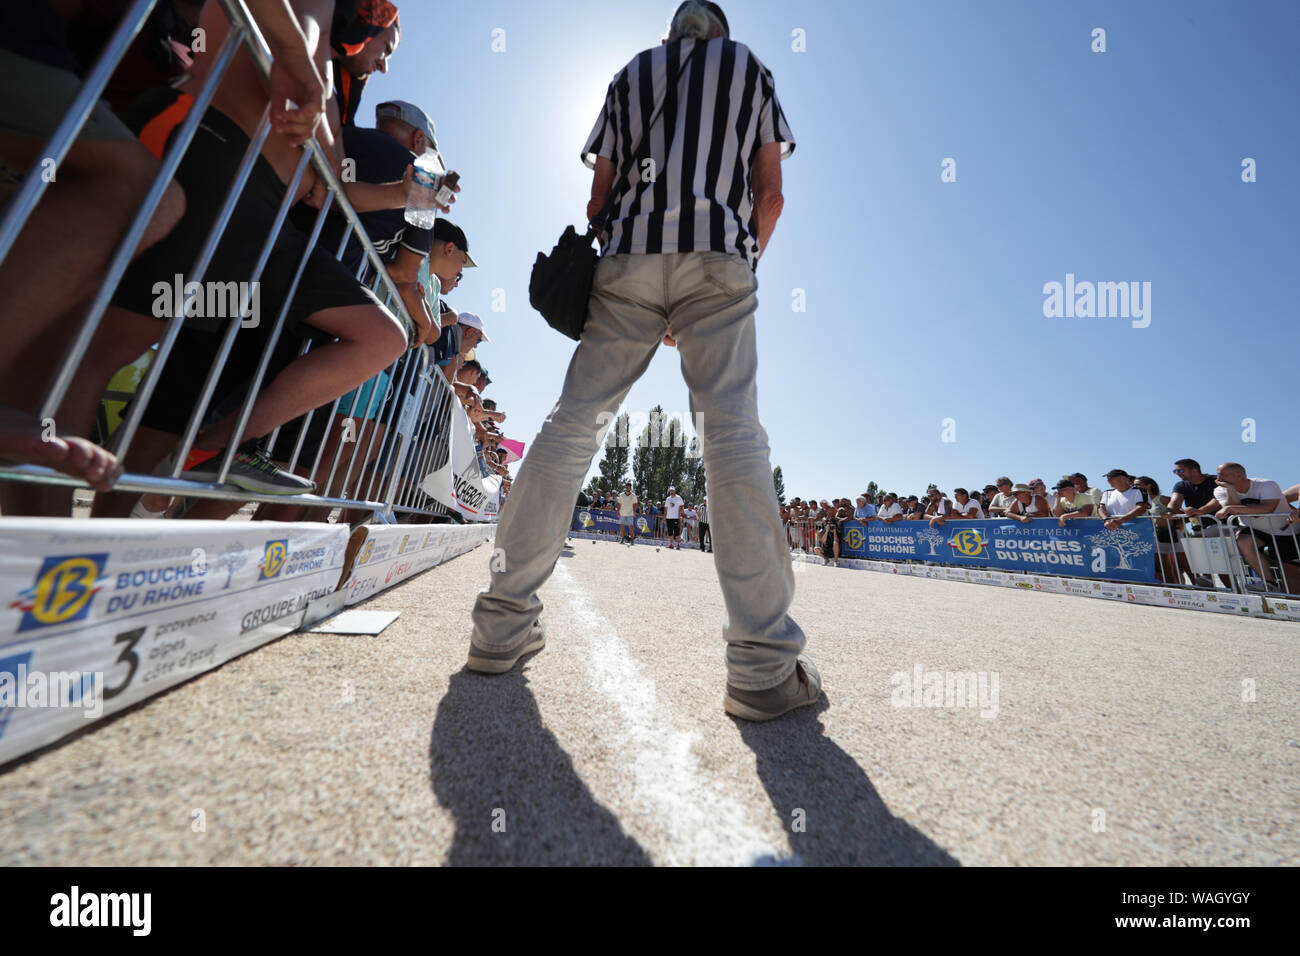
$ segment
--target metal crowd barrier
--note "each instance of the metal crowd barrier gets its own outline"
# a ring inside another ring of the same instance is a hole
[[[451,415],[466,414],[443,376],[429,360],[427,346],[410,350],[386,370],[390,391],[372,416],[352,417],[364,393],[368,410],[374,404],[379,378],[354,389],[348,410],[341,410],[336,398],[326,423],[333,429],[337,414],[352,420],[357,439],[345,465],[342,461],[345,442],[339,441],[325,473],[322,458],[329,440],[323,435],[308,476],[317,483],[316,495],[263,495],[223,484],[239,445],[233,440],[226,449],[216,483],[196,482],[180,478],[250,303],[245,297],[229,324],[180,441],[170,475],[124,474],[115,485],[115,491],[365,510],[390,521],[395,513],[447,516],[450,511],[417,489],[423,476],[446,461],[449,449]],[[269,73],[272,56],[243,0],[218,0],[232,25],[203,85],[193,92],[195,102],[163,157],[159,171],[113,257],[84,318],[40,404],[37,420],[52,419],[62,402],[132,256],[241,42],[265,78]],[[328,188],[304,254],[272,328],[239,411],[236,435],[242,434],[267,371],[304,268],[332,206],[346,218],[346,229],[335,255],[341,259],[352,235],[365,251],[358,279],[369,270],[372,290],[400,317],[410,337],[415,325],[395,285],[316,139],[307,142],[270,234],[266,238],[247,289],[255,288],[309,161]],[[155,0],[136,0],[125,14],[43,153],[61,163],[126,51],[151,12]],[[127,454],[195,293],[187,290],[179,313],[166,319],[149,366],[112,441],[111,451],[121,459]],[[250,143],[187,280],[200,284],[270,130],[268,109]],[[47,185],[36,167],[26,177],[0,221],[0,263],[6,257]],[[85,487],[81,480],[46,467],[31,465],[0,466],[0,480]],[[305,416],[299,428],[288,470],[295,471],[316,409]],[[273,447],[281,429],[268,436]]]
[[[1213,517],[1178,514],[1136,519],[1153,522],[1156,540],[1155,568],[1158,582],[1165,587],[1225,590],[1240,594],[1263,594],[1300,598],[1300,587],[1290,587],[1283,565],[1300,553],[1300,524],[1292,524],[1280,531],[1258,527],[1261,518],[1282,516],[1232,516],[1225,522]],[[827,520],[799,519],[784,523],[790,551],[835,558],[834,547],[826,531]],[[891,557],[890,561],[941,564],[945,563],[923,558]],[[1300,564],[1289,565],[1290,581],[1300,585]],[[929,519],[903,519],[896,524],[907,526],[928,525]],[[1047,575],[1057,573],[1046,567],[1033,573]],[[961,519],[948,519],[947,526],[960,525]],[[1258,555],[1258,567],[1251,565],[1251,555]],[[1030,520],[1057,522],[1056,517]]]

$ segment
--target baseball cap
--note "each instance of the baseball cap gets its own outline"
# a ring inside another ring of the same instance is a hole
[[[377,104],[375,113],[377,122],[386,118],[394,118],[402,121],[423,132],[429,144],[429,148],[441,157],[436,139],[434,124],[427,114],[417,106],[406,101],[392,100]]]
[[[449,220],[442,218],[437,218],[433,227],[433,236],[436,241],[443,242],[450,241],[461,251],[469,255],[467,241],[464,231]],[[472,258],[468,258],[465,264],[466,268],[476,267],[476,263]]]
[[[1053,486],[1054,490],[1060,490],[1067,487],[1074,488],[1074,483],[1069,477],[1064,477]]]
[[[469,326],[479,330],[482,335],[482,339],[485,343],[490,340],[485,330],[482,320],[477,314],[468,311],[459,313],[459,324]]]
[[[1122,469],[1116,468],[1107,472],[1104,477],[1108,479],[1116,477],[1130,477],[1126,471]]]

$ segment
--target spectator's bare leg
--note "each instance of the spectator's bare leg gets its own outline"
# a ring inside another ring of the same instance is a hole
[[[12,360],[31,344],[43,329],[95,293],[109,261],[158,170],[158,161],[136,140],[78,141],[73,145],[0,268],[0,288],[7,290],[0,302],[0,325],[6,332],[5,356]],[[166,235],[180,219],[184,210],[184,194],[174,182],[168,188],[136,250],[137,254]],[[0,158],[17,169],[38,165],[45,143],[9,132],[0,132]],[[69,248],[69,228],[75,224],[75,248]],[[0,359],[0,372],[9,372],[9,362]]]
[[[177,435],[140,425],[123,461],[127,470],[150,475],[163,459],[174,450],[179,440]],[[96,494],[91,517],[129,517],[134,505],[141,495],[134,492],[103,492]]]
[[[383,311],[371,306],[356,306],[322,310],[309,317],[308,324],[339,338],[336,342],[314,349],[294,361],[262,389],[253,407],[244,434],[253,437],[265,436],[275,428],[333,400],[387,368],[407,348],[406,336],[399,323]],[[238,413],[233,413],[199,435],[195,446],[208,450],[220,450],[232,441]]]

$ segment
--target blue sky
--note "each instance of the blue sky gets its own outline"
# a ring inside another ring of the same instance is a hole
[[[771,69],[798,147],[784,168],[785,211],[759,269],[759,408],[789,495],[829,497],[860,492],[870,479],[898,491],[986,483],[1003,472],[1020,481],[1081,470],[1096,480],[1111,466],[1152,475],[1168,493],[1175,458],[1242,461],[1253,476],[1300,483],[1295,393],[1300,347],[1295,328],[1300,219],[1295,96],[1300,86],[1300,4],[1289,2],[733,2],[723,3],[733,30]],[[492,341],[479,349],[511,436],[530,443],[558,395],[574,344],[549,329],[526,301],[531,262],[569,223],[581,223],[592,177],[578,157],[612,76],[639,50],[657,44],[675,2],[605,4],[587,9],[559,0],[485,2],[452,7],[402,3],[404,34],[388,75],[371,78],[359,119],[371,124],[374,104],[390,97],[413,100],[431,112],[447,164],[461,172],[463,190],[454,212],[479,263],[448,301],[482,315]],[[1081,281],[1151,283],[1150,325],[1137,329],[1130,318],[1045,318],[1043,286],[1070,273]],[[689,408],[675,351],[664,347],[626,402],[629,411]],[[940,182],[944,159],[956,160],[956,182]],[[1241,182],[1245,157],[1257,163],[1257,182]],[[1106,53],[1090,50],[1097,27],[1105,29]],[[803,289],[807,311],[794,312],[795,289]],[[795,30],[803,30],[806,51],[792,50]]]

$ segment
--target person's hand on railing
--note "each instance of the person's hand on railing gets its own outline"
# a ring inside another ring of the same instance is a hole
[[[269,77],[270,115],[271,128],[276,132],[286,136],[293,146],[300,146],[312,137],[325,111],[328,90],[304,44],[276,44],[268,37],[273,57]]]

